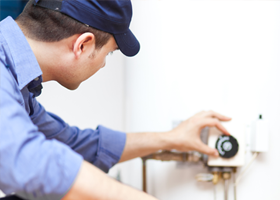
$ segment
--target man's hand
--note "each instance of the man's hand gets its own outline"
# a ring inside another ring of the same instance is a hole
[[[220,121],[229,121],[232,119],[212,111],[204,111],[197,114],[185,121],[180,124],[179,126],[172,130],[167,132],[154,132],[132,133],[128,133],[126,143],[120,162],[132,159],[137,157],[141,157],[155,152],[159,150],[170,150],[174,149],[185,152],[194,150],[209,155],[218,156],[217,150],[209,147],[202,142],[200,138],[200,134],[202,129],[207,126],[212,127],[216,127],[224,133],[224,134],[229,135],[228,131],[222,126]]]
[[[200,134],[202,129],[207,126],[212,127],[216,127],[226,135],[231,135],[222,125],[220,121],[230,121],[231,118],[224,116],[213,111],[203,111],[183,122],[177,127],[168,133],[169,135],[170,141],[173,141],[172,149],[176,149],[176,150],[185,152],[188,151],[198,151],[205,154],[215,156],[219,155],[216,149],[211,148],[202,142],[200,138]]]

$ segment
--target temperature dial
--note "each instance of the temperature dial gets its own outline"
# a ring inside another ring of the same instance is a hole
[[[233,136],[222,135],[217,139],[216,144],[216,148],[218,151],[220,156],[224,158],[230,158],[234,156],[235,156],[238,151],[239,147],[239,145],[237,141]]]

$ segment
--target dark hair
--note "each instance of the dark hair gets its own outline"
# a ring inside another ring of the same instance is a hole
[[[72,36],[76,34],[82,34],[86,32],[91,32],[95,37],[95,42],[96,48],[100,48],[107,43],[112,35],[106,32],[92,28],[66,15],[59,12],[33,5],[34,0],[30,0],[23,11],[16,20],[23,28],[23,31],[26,36],[38,41],[49,42],[56,42],[61,40]]]

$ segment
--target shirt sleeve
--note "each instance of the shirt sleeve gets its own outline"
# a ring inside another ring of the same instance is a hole
[[[126,134],[122,132],[112,130],[100,125],[96,130],[90,129],[81,130],[74,126],[70,126],[66,123],[59,117],[52,113],[46,112],[43,106],[34,99],[33,100],[33,105],[34,113],[31,118],[34,124],[36,124],[40,131],[45,134],[48,139],[56,139],[70,146],[73,150],[82,155],[84,159],[93,164],[102,170],[107,173],[111,167],[119,161],[123,151],[126,141]]]
[[[20,92],[18,91],[17,84],[3,64],[0,61],[0,178],[0,188],[5,194],[15,193],[23,198],[31,200],[60,200],[70,188],[74,181],[80,168],[83,159],[80,155],[73,151],[66,145],[54,139],[47,139],[33,123],[24,108],[20,98]]]

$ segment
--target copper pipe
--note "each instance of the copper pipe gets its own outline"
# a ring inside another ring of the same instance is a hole
[[[200,153],[194,152],[188,152],[190,153],[182,152],[163,151],[161,151],[145,156],[146,157],[142,157],[142,179],[143,181],[142,186],[142,190],[145,192],[147,192],[146,178],[146,162],[149,158],[150,159],[165,161],[176,161],[187,162],[185,161],[192,162],[196,162],[201,161],[202,158]]]
[[[233,176],[234,190],[234,200],[238,199],[237,198],[236,187],[235,181],[236,183],[236,172],[237,170],[235,166],[233,169]]]
[[[164,151],[160,151],[146,156],[141,158],[147,160],[147,159],[151,159],[165,161],[179,161],[186,162],[184,161],[193,162],[197,162],[201,160],[201,154],[197,152],[180,152]]]
[[[223,172],[224,186],[224,200],[228,200],[228,192],[229,184],[229,180],[231,177],[231,172]]]
[[[143,173],[142,177],[143,175],[142,179],[143,183],[142,184],[142,190],[145,192],[147,192],[146,187],[146,159],[142,159],[142,175]]]

